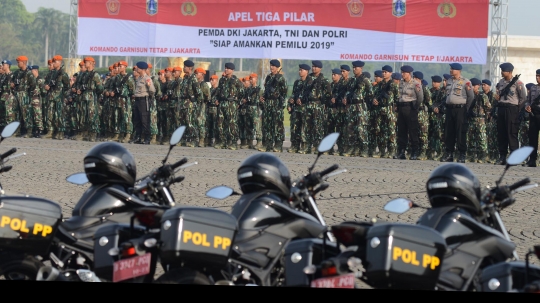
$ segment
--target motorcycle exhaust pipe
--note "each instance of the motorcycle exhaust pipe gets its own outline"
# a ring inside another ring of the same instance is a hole
[[[45,266],[40,268],[37,274],[36,280],[39,281],[70,281],[66,276],[57,269],[53,267],[49,266]]]

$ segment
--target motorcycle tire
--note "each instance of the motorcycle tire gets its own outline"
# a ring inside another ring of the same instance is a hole
[[[36,280],[39,269],[44,266],[39,260],[32,256],[11,254],[12,253],[2,253],[0,256],[0,279],[7,280]]]
[[[212,285],[212,284],[208,277],[201,273],[187,268],[179,268],[177,269],[173,269],[165,273],[156,280],[155,283],[164,284],[181,284],[208,285]]]

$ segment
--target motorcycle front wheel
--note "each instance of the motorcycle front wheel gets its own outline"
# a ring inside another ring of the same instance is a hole
[[[11,253],[0,253],[0,279],[7,280],[36,280],[39,269],[44,266],[41,262],[34,257],[33,256],[13,254]]]
[[[165,273],[156,280],[155,283],[166,284],[184,284],[207,285],[212,285],[212,284],[208,277],[201,273],[187,268],[176,268],[178,269],[173,269]]]

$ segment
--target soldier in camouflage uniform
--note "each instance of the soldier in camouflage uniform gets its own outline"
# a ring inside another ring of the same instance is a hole
[[[198,147],[207,147],[205,138],[207,138],[206,129],[206,123],[207,107],[210,101],[210,88],[208,84],[204,80],[206,72],[203,68],[197,68],[195,71],[195,75],[197,79],[202,95],[202,99],[197,111],[196,122],[198,129]]]
[[[49,114],[52,114],[51,124],[53,133],[50,133],[53,139],[64,140],[65,125],[64,106],[66,93],[69,88],[69,78],[62,63],[62,57],[58,55],[53,57],[53,64],[54,70],[48,85],[47,83],[44,88],[48,91],[48,100],[50,108]]]
[[[272,59],[274,60],[270,60],[270,73],[266,77],[263,85],[264,89],[263,95],[260,99],[262,110],[262,128],[263,143],[267,146],[263,146],[259,151],[276,152],[283,152],[283,141],[285,140],[284,119],[285,98],[288,90],[286,81],[283,75],[280,73],[281,69],[281,64],[279,60]]]
[[[227,148],[233,150],[238,149],[238,144],[239,136],[237,120],[238,107],[239,103],[238,97],[242,95],[244,90],[243,85],[239,79],[233,74],[235,68],[234,64],[229,62],[225,64],[225,75],[220,80],[216,90],[214,102],[218,107],[218,120],[217,125],[221,140],[221,144],[215,144],[214,148],[221,149]]]
[[[432,107],[431,95],[427,87],[427,83],[423,78],[423,73],[419,71],[414,71],[413,76],[414,80],[418,82],[422,86],[423,94],[423,99],[419,107],[418,112],[419,136],[419,148],[417,160],[426,160],[426,152],[428,148],[428,130],[429,124],[428,113],[428,109]]]
[[[112,131],[111,121],[112,113],[111,98],[110,94],[112,91],[112,84],[115,78],[117,72],[112,64],[109,68],[109,76],[105,80],[103,84],[103,92],[100,97],[102,101],[101,120],[102,132],[104,136],[101,141],[106,141],[110,140],[114,137],[114,133]]]
[[[218,76],[213,74],[210,78],[210,85],[211,83],[210,92],[210,101],[207,105],[206,120],[206,132],[205,145],[212,147],[216,144],[218,144],[220,139],[218,130],[217,125],[218,108],[215,102],[215,93],[218,86]]]
[[[330,82],[322,73],[322,61],[316,60],[312,62],[312,73],[308,76],[312,78],[311,86],[307,87],[309,91],[306,95],[307,104],[305,109],[302,134],[307,136],[308,147],[302,150],[309,154],[309,146],[311,146],[311,153],[317,153],[317,147],[325,134],[327,128],[326,113],[326,105],[331,101],[331,89]]]
[[[172,108],[170,108],[170,103],[173,102],[172,95],[173,97],[173,85],[175,82],[173,74],[175,69],[172,67],[167,67],[164,71],[164,80],[161,85],[163,93],[162,94],[161,100],[158,105],[158,127],[162,135],[160,142],[160,146],[164,144],[170,140],[172,126],[170,126],[170,123],[174,122],[176,118],[172,118],[174,113]]]
[[[251,88],[251,84],[249,80],[249,76],[240,79],[244,86],[244,91],[243,96],[239,97],[240,103],[238,110],[238,125],[240,141],[241,141],[240,145],[240,149],[248,149],[252,142],[253,138],[252,137],[248,146],[247,137],[247,118],[248,120],[247,114],[247,110],[248,104],[247,104],[249,97],[249,92]]]
[[[118,70],[118,74],[114,82],[113,87],[112,104],[114,105],[114,109],[112,113],[113,119],[112,117],[115,135],[112,140],[118,139],[120,143],[126,143],[130,141],[133,132],[132,111],[132,97],[135,90],[133,77],[125,72],[128,65],[126,61],[120,61],[117,66]]]
[[[328,120],[325,131],[325,135],[336,132],[341,132],[340,128],[341,124],[339,120],[340,116],[339,114],[340,108],[338,107],[340,98],[340,92],[342,92],[343,82],[341,73],[341,69],[332,69],[332,81],[330,85],[331,87],[331,98],[326,105],[326,109],[327,115],[325,120]],[[334,147],[328,151],[324,154],[334,155]]]
[[[150,126],[150,133],[151,137],[150,144],[157,144],[158,127],[157,124],[157,100],[160,100],[161,96],[161,91],[160,86],[161,88],[157,75],[152,75],[152,64],[147,62],[148,66],[148,72],[154,85],[155,92],[149,94],[150,114],[149,124]]]
[[[373,91],[370,80],[366,78],[362,72],[362,69],[365,63],[361,61],[354,61],[352,64],[355,77],[349,81],[349,86],[344,101],[346,103],[347,111],[346,124],[347,122],[346,138],[346,146],[343,155],[347,157],[354,156],[367,156],[368,142],[368,133],[367,129],[369,121],[366,100],[373,100]]]
[[[75,73],[70,81],[70,84],[67,88],[64,98],[63,113],[65,129],[65,134],[69,134],[68,138],[71,140],[76,140],[77,131],[77,108],[74,100],[77,98],[76,90],[76,86],[78,75],[78,73]],[[49,113],[51,116],[51,122],[54,115],[54,107],[52,104],[49,108]],[[75,92],[72,90],[75,89]]]
[[[13,75],[10,70],[11,65],[11,61],[7,60],[2,60],[2,74],[0,78],[0,105],[3,107],[0,111],[0,127],[2,128],[14,121],[18,121],[17,113],[15,107],[15,98],[10,84]]]
[[[48,104],[47,91],[43,88],[41,96],[42,116],[43,127],[43,131],[42,135],[46,135],[47,134],[50,127],[50,118],[48,114],[49,113],[48,109],[49,105]],[[53,68],[52,63],[52,59],[49,59],[47,63],[48,72],[46,74],[44,78],[44,85],[49,82],[50,78],[51,77]]]
[[[368,149],[367,156],[376,158],[380,157],[380,154],[376,154],[375,151],[377,147],[377,134],[380,134],[379,124],[377,124],[379,114],[379,110],[373,104],[373,100],[366,100],[367,104],[368,112]],[[374,95],[376,94],[375,90],[377,85],[382,79],[382,71],[377,69],[374,73],[374,80],[371,84],[373,89]],[[367,71],[362,73],[367,76]]]
[[[98,102],[97,98],[103,92],[103,86],[99,74],[94,71],[95,61],[92,57],[86,57],[83,61],[87,70],[86,74],[81,83],[81,87],[78,89],[77,93],[81,95],[82,110],[81,115],[81,123],[80,128],[83,132],[83,139],[91,142],[95,142],[97,138],[97,134],[100,132],[99,115],[97,103]]]
[[[469,121],[469,126],[467,139],[468,143],[467,150],[467,161],[470,162],[485,163],[487,154],[486,122],[485,120],[486,116],[491,110],[491,105],[487,96],[480,87],[482,83],[479,79],[475,78],[470,79],[473,88],[474,98],[468,111]]]
[[[37,138],[41,138],[41,134],[43,130],[43,124],[42,105],[42,100],[41,95],[45,92],[44,87],[44,80],[39,74],[39,66],[35,65],[31,67],[31,71],[34,76],[36,80],[36,87],[31,97],[31,104],[30,113],[31,117],[30,122],[31,120],[32,137]]]
[[[528,134],[529,126],[529,115],[527,111],[526,112],[525,107],[524,107],[520,110],[519,117],[519,122],[520,122],[518,135],[518,139],[520,143],[520,147],[527,146],[529,146],[529,138]],[[529,84],[526,84],[527,96],[530,94],[530,88],[535,84],[531,83],[527,83]]]
[[[261,110],[260,103],[261,91],[261,87],[257,85],[258,74],[252,73],[249,77],[249,79],[251,86],[249,93],[248,113],[248,138],[255,138],[257,144],[253,146],[253,140],[249,141],[249,148],[256,150],[263,147],[262,140],[261,120],[261,116],[260,112]]]
[[[182,87],[182,99],[184,100],[183,105],[180,109],[181,111],[181,116],[180,120],[186,127],[186,131],[183,137],[185,137],[187,147],[193,147],[198,146],[199,140],[199,127],[197,121],[199,112],[199,108],[204,100],[200,85],[193,71],[194,69],[194,63],[190,60],[186,60],[184,63],[184,79]]]
[[[428,148],[426,152],[426,158],[429,160],[435,160],[434,153],[438,156],[442,156],[444,141],[443,137],[444,135],[444,104],[442,104],[445,97],[445,91],[441,87],[442,78],[437,75],[431,77],[432,81],[432,87],[429,92],[431,96],[432,105],[429,109],[428,138]],[[439,113],[433,113],[433,107],[438,107],[440,109]]]
[[[167,92],[168,94],[166,99],[168,104],[167,118],[168,124],[167,123],[169,137],[173,133],[175,129],[184,124],[181,124],[179,112],[181,92],[183,80],[180,76],[182,72],[182,68],[178,67],[173,67],[172,79],[167,87]]]
[[[306,64],[299,64],[299,79],[296,80],[293,85],[292,94],[289,98],[287,108],[290,115],[290,126],[291,146],[288,151],[291,153],[297,153],[304,149],[307,142],[307,136],[302,135],[303,127],[303,116],[305,112],[305,106],[302,101],[304,100],[309,93],[309,88],[313,79],[307,76],[311,68]]]
[[[343,100],[345,99],[350,82],[352,78],[349,76],[350,70],[350,66],[346,65],[342,65],[340,66],[342,78],[342,84],[340,90],[339,97],[336,101],[338,110],[337,116],[338,126],[338,130],[340,134],[337,141],[337,145],[338,151],[337,155],[342,156],[344,152],[347,140],[346,141],[347,119],[346,121],[347,113],[347,109],[345,104]]]
[[[164,101],[164,97],[166,94],[166,88],[167,80],[165,76],[166,72],[165,69],[160,71],[158,74],[159,78],[159,86],[155,88],[161,90],[161,97],[156,99],[157,113],[157,126],[158,130],[157,141],[161,145],[163,145],[166,138],[167,131],[166,126],[166,115],[167,105]]]
[[[482,82],[482,89],[484,93],[488,98],[488,100],[492,107],[490,112],[486,113],[486,127],[487,149],[487,163],[495,163],[498,158],[497,128],[496,118],[497,101],[494,97],[493,91],[491,89],[491,81],[485,78]]]
[[[32,124],[30,120],[30,97],[34,92],[36,88],[36,83],[35,78],[27,66],[28,58],[25,56],[20,56],[16,59],[18,64],[19,70],[15,71],[12,78],[11,86],[15,93],[16,106],[21,124],[20,130],[21,128],[20,136],[24,138],[28,138],[28,129]]]
[[[383,66],[381,71],[382,79],[373,89],[374,96],[373,101],[373,108],[372,112],[377,113],[375,122],[372,124],[376,126],[376,128],[374,144],[378,147],[381,158],[391,157],[394,153],[396,149],[396,127],[395,116],[393,112],[394,105],[398,97],[398,86],[395,85],[392,79],[392,67],[387,65]]]
[[[540,68],[536,72],[536,78],[537,84],[533,84],[529,89],[524,107],[525,111],[529,116],[529,131],[528,135],[530,144],[534,149],[529,158],[527,162],[522,165],[525,167],[538,167],[538,145],[538,136],[540,128]]]

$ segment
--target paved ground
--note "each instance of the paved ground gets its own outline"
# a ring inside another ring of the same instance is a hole
[[[389,200],[398,197],[409,198],[421,205],[428,206],[425,191],[425,181],[432,170],[442,163],[433,161],[419,161],[367,158],[350,158],[322,155],[316,168],[323,169],[333,164],[338,164],[349,171],[329,179],[330,187],[319,195],[318,201],[319,207],[328,224],[338,223],[345,220],[368,220],[372,218],[383,220],[414,223],[423,212],[423,209],[413,209],[403,215],[396,215],[385,212],[382,207]],[[70,174],[83,171],[82,160],[87,151],[97,143],[62,140],[7,138],[0,146],[0,153],[14,147],[28,155],[10,161],[14,169],[0,176],[0,181],[4,189],[9,193],[21,193],[48,198],[61,204],[65,216],[69,217],[74,205],[88,186],[76,186],[64,180]],[[170,164],[186,156],[190,162],[197,161],[198,165],[187,168],[183,173],[186,178],[182,183],[173,185],[173,192],[179,204],[215,207],[228,211],[235,201],[234,197],[218,201],[206,197],[204,192],[214,186],[226,185],[239,190],[236,180],[236,170],[243,159],[257,151],[250,150],[219,150],[212,148],[197,148],[175,147],[171,153]],[[540,242],[540,206],[537,201],[540,187],[516,194],[517,202],[506,210],[501,215],[513,240],[517,243],[519,256],[523,258],[527,250]],[[168,146],[152,145],[135,145],[125,144],[137,159],[137,170],[140,177],[159,165],[168,150]],[[315,159],[315,155],[306,155],[283,153],[278,155],[288,166],[293,176],[304,174]],[[483,185],[494,184],[502,172],[504,167],[490,164],[467,164],[478,176]],[[540,182],[540,170],[536,168],[526,168],[519,166],[510,169],[503,180],[512,183],[526,176],[530,177],[533,182]],[[531,263],[538,263],[535,257]]]

